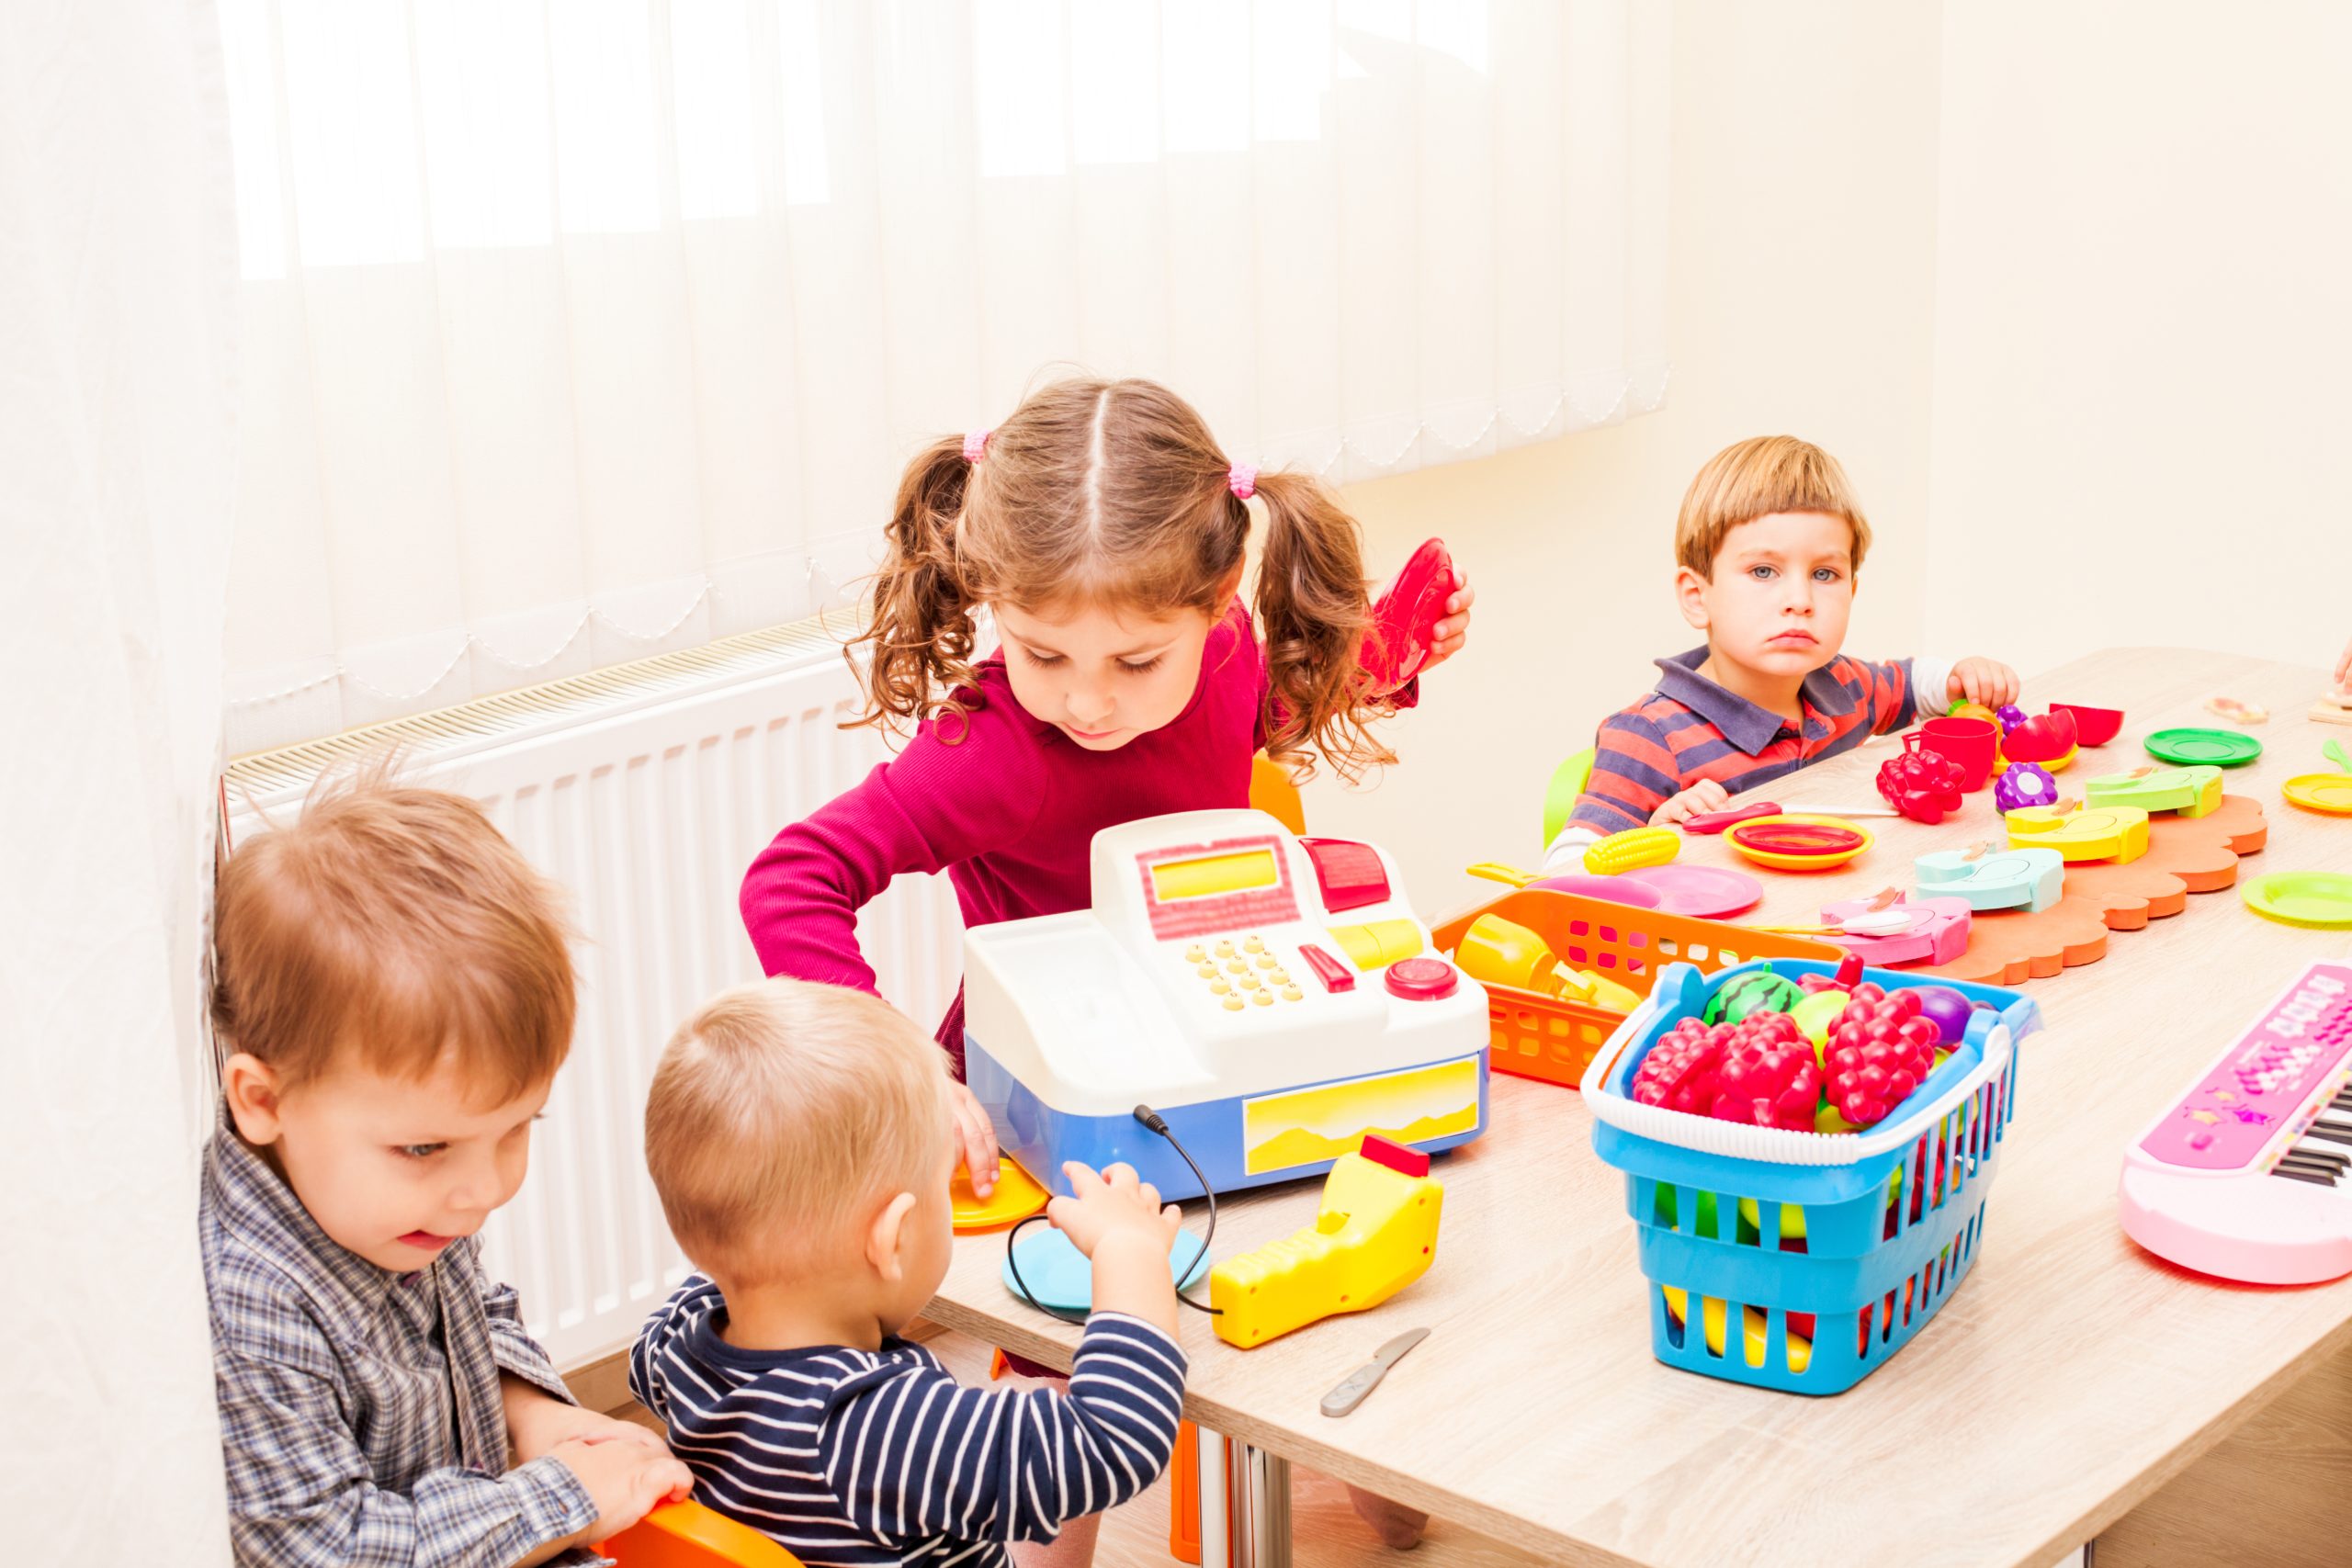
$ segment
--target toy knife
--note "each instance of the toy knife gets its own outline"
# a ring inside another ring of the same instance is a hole
[[[1701,814],[1688,818],[1679,825],[1687,833],[1717,834],[1739,823],[1769,816],[1805,814],[1841,817],[1893,817],[1900,814],[1893,807],[1885,805],[1818,806],[1782,806],[1768,800],[1722,812]]]
[[[1429,1335],[1430,1330],[1423,1326],[1403,1333],[1384,1345],[1371,1360],[1346,1378],[1323,1398],[1320,1408],[1325,1416],[1335,1417],[1349,1415],[1380,1382],[1387,1370]]]

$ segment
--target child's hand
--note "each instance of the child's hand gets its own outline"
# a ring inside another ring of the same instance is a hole
[[[1712,780],[1703,780],[1666,799],[1654,812],[1650,819],[1652,825],[1667,826],[1679,825],[1693,816],[1723,811],[1730,807],[1731,795],[1721,783]]]
[[[2335,688],[2339,693],[2352,694],[2352,641],[2348,641],[2339,658],[2334,671]]]
[[[1434,625],[1430,648],[1420,668],[1420,673],[1435,667],[1458,651],[1465,643],[1475,593],[1468,584],[1466,573],[1457,566],[1454,570],[1455,591],[1446,601],[1444,616]]]
[[[550,1453],[580,1480],[597,1510],[597,1518],[582,1540],[600,1540],[636,1525],[655,1506],[666,1501],[684,1501],[693,1490],[693,1478],[684,1464],[663,1450],[657,1452],[628,1440],[594,1441],[582,1438],[563,1442]]]
[[[1164,1259],[1180,1229],[1181,1213],[1175,1205],[1163,1205],[1156,1188],[1140,1181],[1134,1168],[1123,1163],[1112,1165],[1099,1174],[1080,1162],[1070,1161],[1062,1167],[1076,1195],[1051,1199],[1046,1211],[1049,1221],[1067,1236],[1080,1253],[1091,1258],[1107,1239],[1122,1233],[1135,1233],[1150,1243],[1159,1257]]]
[[[1992,709],[2016,703],[2021,692],[2019,678],[2012,668],[1997,661],[1981,658],[1968,658],[1954,666],[1947,682],[1946,702],[1962,698]]]
[[[999,1177],[1000,1151],[990,1117],[965,1084],[951,1084],[952,1131],[951,1138],[961,1157],[975,1195],[984,1199],[990,1195]]]

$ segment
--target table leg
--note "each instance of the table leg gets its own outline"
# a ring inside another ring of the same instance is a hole
[[[1290,1568],[1292,1540],[1289,1461],[1237,1439],[1226,1440],[1231,1513],[1231,1568]]]

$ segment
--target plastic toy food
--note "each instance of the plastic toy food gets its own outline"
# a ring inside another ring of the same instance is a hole
[[[1850,998],[1848,992],[1832,989],[1820,989],[1809,993],[1788,1014],[1815,1048],[1817,1060],[1824,1055],[1830,1031],[1841,1016]]]
[[[1881,765],[1874,778],[1878,793],[1905,817],[1925,823],[1939,823],[1947,813],[1961,810],[1966,771],[1959,761],[1932,750],[1914,750],[1892,757]]]
[[[1849,994],[1861,980],[1865,965],[1860,956],[1849,953],[1841,958],[1835,971],[1830,975],[1805,974],[1798,979],[1799,987],[1808,994],[1829,990]]]
[[[1710,1023],[1685,1018],[1650,1049],[1630,1088],[1638,1102],[1755,1125],[1812,1131],[1823,1088],[1821,1071],[1810,1043],[1788,1013],[1757,1011],[1741,1023]]]
[[[2015,705],[2003,705],[1993,710],[1993,716],[2001,728],[2005,735],[2027,722],[2027,716],[2022,709]]]
[[[1841,1116],[1860,1128],[1880,1122],[1924,1080],[1932,1066],[1938,1027],[1922,1016],[1920,1002],[1911,988],[1889,994],[1871,982],[1859,986],[1831,1032],[1825,1063],[1829,1100]]]
[[[1317,1222],[1280,1242],[1218,1262],[1209,1273],[1216,1334],[1229,1343],[1247,1349],[1336,1313],[1362,1311],[1375,1306],[1419,1279],[1430,1265],[1442,1211],[1443,1186],[1429,1177],[1429,1155],[1367,1134],[1359,1151],[1339,1156],[1329,1174]]]
[[[1968,1021],[1976,1005],[1962,993],[1948,987],[1923,987],[1911,989],[1908,993],[1918,999],[1920,1013],[1937,1027],[1939,1043],[1947,1046],[1957,1046],[1964,1035]]]
[[[2004,813],[2030,807],[2049,807],[2055,802],[2058,794],[2055,781],[2048,771],[2032,761],[2012,761],[1995,784],[1995,802],[1996,808]]]
[[[2010,762],[2051,763],[2065,757],[2075,750],[2077,739],[2075,722],[2072,714],[2061,711],[2024,719],[2007,729],[2001,743],[2002,755]]]
[[[1764,969],[1736,977],[1718,990],[1706,1007],[1703,1021],[1710,1024],[1722,1021],[1736,1024],[1760,1011],[1785,1013],[1804,998],[1804,993],[1796,982]]]
[[[1763,1126],[1811,1131],[1823,1089],[1822,1073],[1810,1043],[1787,1013],[1772,1012],[1753,1015],[1744,1023],[1734,1026],[1716,1073],[1716,1094],[1709,1113],[1716,1119]]]
[[[2126,716],[2123,710],[2069,704],[2052,703],[2050,706],[2052,714],[2064,712],[2075,720],[2078,742],[2082,746],[2101,746],[2114,739],[2120,731]]]
[[[1643,827],[1611,834],[1589,846],[1583,855],[1585,869],[1591,874],[1608,875],[1671,863],[1679,855],[1681,838],[1671,829],[1664,827]]]

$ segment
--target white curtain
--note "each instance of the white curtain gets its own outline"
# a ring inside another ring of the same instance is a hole
[[[995,422],[1052,366],[1160,377],[1196,402],[1238,457],[1306,466],[1340,481],[1486,453],[1647,410],[1663,393],[1668,0],[224,0],[245,285],[244,466],[230,634],[232,751],[284,742],[796,617],[836,595],[868,562],[899,466],[920,437]]]
[[[7,1135],[0,1138],[0,1344],[6,1347],[10,1418],[0,1422],[0,1510],[14,1559],[104,1568],[130,1562],[227,1563],[224,1492],[196,1228],[198,1152],[211,1125],[199,1016],[232,504],[237,256],[218,29],[209,5],[134,0],[12,6],[0,20],[0,1041],[8,1088]]]

